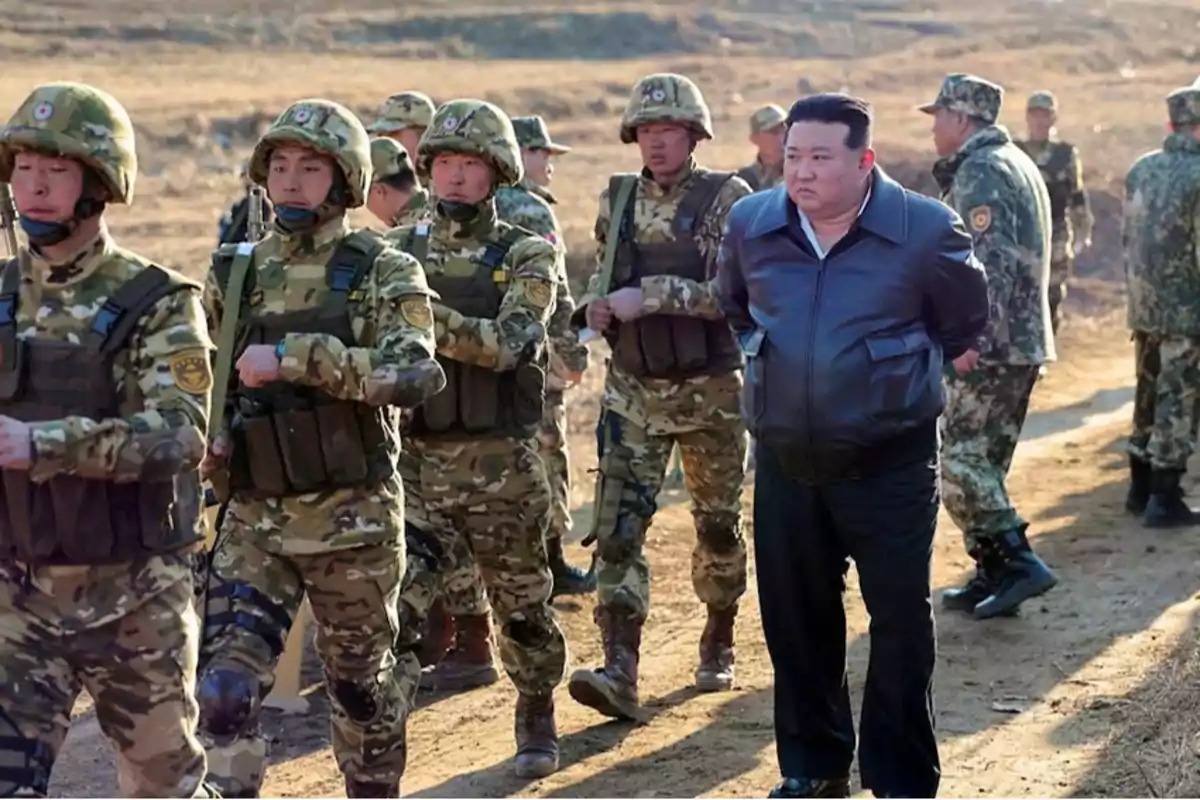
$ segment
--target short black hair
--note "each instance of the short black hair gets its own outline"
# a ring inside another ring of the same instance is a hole
[[[873,108],[866,100],[842,93],[822,93],[808,96],[796,101],[790,108],[786,121],[789,128],[795,123],[803,121],[814,121],[832,124],[839,123],[844,124],[850,129],[844,141],[847,148],[854,150],[870,145],[873,120]]]
[[[417,188],[418,182],[414,172],[411,168],[403,168],[397,173],[389,177],[380,179],[379,182],[400,191],[410,191]]]

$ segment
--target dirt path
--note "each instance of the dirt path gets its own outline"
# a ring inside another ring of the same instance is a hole
[[[1062,339],[1063,360],[1038,387],[1025,439],[1019,448],[1011,486],[1031,524],[1036,547],[1063,579],[1052,593],[1027,605],[1020,618],[982,623],[942,613],[938,619],[940,646],[937,697],[944,769],[943,796],[1065,796],[1075,792],[1116,793],[1102,770],[1132,754],[1114,750],[1113,738],[1128,710],[1127,694],[1146,680],[1189,628],[1196,610],[1197,534],[1143,531],[1122,509],[1125,471],[1121,447],[1128,420],[1130,351],[1118,320],[1077,322]],[[771,677],[752,590],[739,621],[739,681],[733,693],[698,696],[690,687],[702,617],[686,574],[693,529],[682,497],[661,510],[648,543],[655,574],[652,618],[644,637],[641,692],[651,721],[641,726],[610,723],[559,694],[562,771],[546,780],[529,784],[510,776],[512,688],[506,685],[430,702],[412,718],[405,794],[417,796],[762,796],[776,778],[771,725]],[[328,751],[319,687],[312,718],[269,718],[276,745],[265,791],[276,796],[341,796],[342,788]],[[113,792],[111,758],[89,714],[79,719],[58,766],[54,793],[95,796]],[[600,656],[588,604],[560,603],[575,666],[595,663]],[[969,566],[957,531],[945,519],[936,544],[935,583],[939,589],[961,582]],[[852,574],[848,604],[851,629],[850,672],[855,691],[860,690],[867,656],[866,621]],[[582,481],[593,451],[586,431],[596,412],[586,396],[572,406],[576,428],[577,477]],[[580,483],[576,499],[586,501],[591,487]],[[1133,786],[1135,793],[1152,794],[1158,789]],[[572,557],[582,562],[585,553],[573,546]]]

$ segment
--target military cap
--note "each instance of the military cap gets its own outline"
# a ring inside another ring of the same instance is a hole
[[[1200,125],[1200,87],[1193,86],[1178,89],[1168,95],[1167,100],[1169,119],[1172,125]]]
[[[380,134],[392,133],[409,128],[425,128],[429,126],[435,111],[435,106],[431,99],[423,93],[414,91],[407,91],[390,96],[380,108],[377,120],[366,129],[371,133]]]
[[[564,154],[571,151],[570,147],[552,141],[544,119],[540,116],[520,116],[511,118],[518,143],[522,149],[535,150],[544,150],[557,154]]]
[[[981,120],[988,124],[995,123],[998,118],[1003,98],[1003,89],[998,85],[977,76],[961,73],[954,73],[946,76],[934,102],[917,107],[923,112],[932,114],[939,108],[961,113]]]
[[[1057,111],[1057,105],[1056,98],[1052,92],[1048,91],[1038,91],[1031,94],[1027,101],[1027,109],[1042,109],[1050,111]]]
[[[768,104],[756,110],[750,117],[749,123],[751,135],[769,131],[778,127],[786,122],[787,114],[781,107],[775,104]]]
[[[414,172],[412,161],[406,149],[393,139],[385,137],[379,137],[371,140],[370,145],[374,181],[386,180],[407,171]]]

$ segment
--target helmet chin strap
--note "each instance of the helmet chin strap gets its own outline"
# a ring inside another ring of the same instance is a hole
[[[85,172],[82,195],[75,204],[71,217],[61,221],[42,221],[20,216],[19,223],[26,234],[31,245],[37,248],[57,245],[66,240],[77,230],[81,221],[100,215],[106,207],[106,200],[96,198],[104,194],[103,186],[96,175],[90,169]]]
[[[345,177],[340,169],[334,171],[334,180],[324,201],[315,208],[284,204],[274,205],[275,225],[280,232],[289,236],[310,234],[326,222],[344,213],[348,205],[348,189]]]

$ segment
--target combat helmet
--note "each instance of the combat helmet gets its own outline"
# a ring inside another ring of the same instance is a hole
[[[511,120],[499,107],[485,101],[470,99],[451,100],[439,107],[419,143],[417,154],[417,173],[423,179],[428,179],[435,155],[446,152],[475,155],[487,161],[497,173],[496,185],[516,185],[523,178],[523,162]]]
[[[713,139],[711,113],[698,86],[690,79],[682,75],[671,73],[657,73],[642,78],[634,87],[621,120],[620,137],[623,143],[633,143],[637,140],[636,128],[641,125],[656,123],[676,123],[685,124],[704,139]]]
[[[345,207],[352,208],[364,205],[372,178],[372,164],[369,136],[362,123],[350,110],[335,102],[322,99],[305,99],[292,104],[275,121],[255,146],[249,161],[248,173],[251,181],[266,187],[271,152],[279,145],[289,143],[304,145],[333,158],[342,171],[349,196]]]

